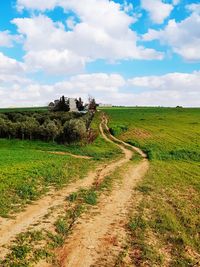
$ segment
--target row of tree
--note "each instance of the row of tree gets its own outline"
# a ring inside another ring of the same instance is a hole
[[[84,115],[76,113],[56,112],[57,113],[47,112],[19,112],[17,113],[6,113],[0,114],[0,138],[16,138],[24,140],[25,139],[34,140],[55,141],[59,143],[65,143],[76,142],[82,140],[87,140],[88,136],[92,136],[91,135],[90,125],[94,114],[88,113]]]

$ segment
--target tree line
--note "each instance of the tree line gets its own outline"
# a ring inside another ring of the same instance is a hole
[[[4,113],[0,114],[0,138],[15,138],[23,140],[27,139],[32,140],[52,141],[59,143],[66,143],[83,141],[92,142],[96,137],[96,133],[90,129],[90,125],[93,118],[93,113],[82,114],[78,113],[56,112],[26,112],[16,112]]]

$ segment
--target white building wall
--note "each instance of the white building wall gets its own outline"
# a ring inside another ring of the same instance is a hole
[[[74,98],[69,98],[69,105],[70,111],[75,111],[73,112],[78,111],[77,107],[76,106],[76,99]]]

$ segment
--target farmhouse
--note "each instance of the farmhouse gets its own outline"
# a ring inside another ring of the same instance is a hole
[[[71,112],[78,112],[79,111],[77,105],[77,99],[73,98],[69,98],[68,101],[69,99],[69,108]]]
[[[90,97],[88,100],[88,104],[84,104],[81,98],[70,98],[63,96],[59,99],[61,100],[54,100],[54,102],[50,102],[48,106],[50,111],[58,111],[77,112],[84,113],[91,112],[96,112],[97,105],[95,99]]]
[[[112,104],[99,103],[99,107],[112,107]]]
[[[70,98],[63,96],[59,99],[61,100],[54,100],[54,102],[50,102],[48,106],[50,110],[55,111],[65,111],[76,112],[80,112],[84,110],[83,102],[80,97],[79,99],[74,98]]]

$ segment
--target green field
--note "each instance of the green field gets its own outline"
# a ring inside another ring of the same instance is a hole
[[[71,145],[65,146],[54,143],[50,143],[39,141],[28,141],[0,139],[0,216],[7,216],[19,210],[27,203],[36,199],[49,190],[49,186],[53,186],[59,188],[67,184],[71,181],[81,178],[90,170],[95,168],[99,163],[107,161],[120,156],[120,150],[110,143],[104,141],[103,137],[99,136],[92,144],[84,145]],[[48,151],[66,151],[74,154],[91,156],[93,159],[79,159],[66,155],[56,155],[48,153]],[[92,123],[92,127],[97,129],[100,120],[98,114]]]
[[[144,180],[137,188],[143,196],[138,209],[137,213],[131,216],[129,226],[131,240],[130,245],[131,254],[136,266],[199,266],[200,241],[199,237],[200,227],[199,207],[200,203],[200,115],[200,109],[166,108],[112,108],[103,110],[108,114],[110,120],[109,125],[113,134],[125,141],[142,148],[147,154],[150,161],[150,169]]]
[[[46,107],[26,107],[22,108],[0,108],[0,113],[11,112],[22,112],[27,111],[32,112],[37,111],[35,112],[40,112],[44,111],[45,112],[49,109]]]

